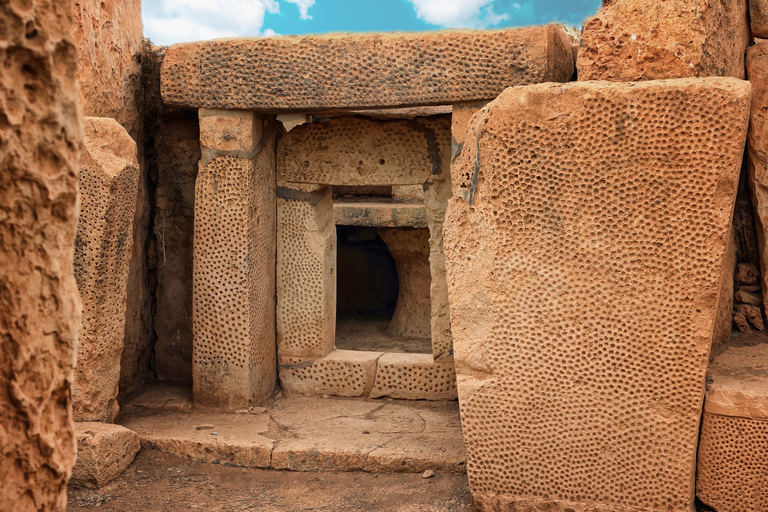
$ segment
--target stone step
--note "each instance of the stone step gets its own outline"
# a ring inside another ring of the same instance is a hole
[[[140,408],[126,404],[119,419],[121,424],[139,434],[142,445],[199,462],[216,463],[240,467],[269,468],[278,470],[313,471],[418,472],[426,471],[465,472],[466,457],[457,402],[423,402],[304,397],[279,397],[265,408],[253,408],[235,413],[220,413],[194,408],[191,413],[169,412],[164,406],[153,410],[139,396]],[[188,400],[188,395],[179,394],[180,401]]]

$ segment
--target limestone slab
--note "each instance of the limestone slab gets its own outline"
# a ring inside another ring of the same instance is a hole
[[[120,364],[125,334],[129,266],[132,255],[133,232],[139,176],[136,144],[125,129],[113,119],[87,117],[85,121],[84,130],[85,135],[79,182],[81,195],[79,223],[75,245],[75,276],[83,305],[83,328],[80,339],[73,392],[73,406],[76,421],[114,421],[118,411],[117,396],[120,377]]]
[[[729,77],[614,84],[607,82],[536,85],[509,89],[475,116],[467,140],[452,168],[455,193],[446,213],[445,242],[457,378],[468,457],[468,473],[474,500],[487,510],[504,510],[545,505],[556,509],[691,511],[697,440],[705,378],[747,126],[750,97],[750,84]]]
[[[73,274],[74,243],[78,216],[78,178],[82,133],[76,78],[77,49],[72,32],[73,22],[72,3],[49,0],[0,3],[0,60],[4,63],[0,70],[0,163],[0,298],[0,438],[0,506],[6,510],[63,512],[66,507],[66,483],[76,457],[71,412],[71,387],[80,323],[80,302]]]
[[[426,228],[428,226],[426,209],[423,203],[410,203],[356,202],[343,200],[334,202],[333,207],[336,225],[353,226]]]
[[[241,151],[245,152],[252,151],[262,138],[262,118],[251,111],[221,110],[203,109],[199,110],[200,126],[200,142],[203,147],[219,150],[232,151]]]
[[[577,62],[578,80],[635,81],[692,77],[727,76],[744,79],[744,51],[750,42],[749,25],[747,18],[747,0],[726,0],[718,3],[705,0],[659,2],[655,0],[615,0],[604,3],[596,15],[584,22]]]
[[[434,361],[432,354],[387,353],[378,360],[376,379],[369,397],[374,398],[388,397],[395,399],[420,400],[454,400],[457,395],[454,362],[452,357],[445,357]]]
[[[77,457],[70,483],[76,486],[95,488],[100,488],[119,477],[132,462],[140,449],[141,445],[138,434],[122,426],[95,422],[75,422],[75,430],[77,441]]]
[[[317,395],[327,395],[353,397],[367,397],[372,388],[376,374],[377,361],[384,353],[379,352],[340,350],[335,350],[326,356],[317,360],[292,361],[281,358],[279,370],[280,380],[282,388],[290,393]]]
[[[448,31],[428,33],[348,34],[283,37],[226,39],[173,45],[169,50],[162,69],[162,92],[164,101],[170,105],[198,108],[238,109],[277,112],[438,105],[493,98],[508,86],[551,81],[562,82],[570,79],[573,69],[571,45],[562,30],[554,25],[540,27],[487,31]]]

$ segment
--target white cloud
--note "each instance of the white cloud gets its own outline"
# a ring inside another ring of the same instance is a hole
[[[265,13],[280,13],[277,0],[143,0],[144,22],[145,34],[156,44],[169,44],[180,42],[261,34]]]
[[[496,14],[493,10],[493,0],[409,0],[414,6],[418,18],[430,24],[444,27],[459,28],[463,27],[470,28],[483,28],[495,25],[509,18],[508,14]]]
[[[308,15],[308,9],[315,4],[315,0],[286,0],[290,3],[295,4],[299,7],[300,17],[303,20],[307,20],[312,19],[312,16]]]

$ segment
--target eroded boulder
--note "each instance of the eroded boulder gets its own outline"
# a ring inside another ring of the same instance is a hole
[[[70,484],[77,486],[95,488],[100,488],[109,483],[121,475],[133,461],[141,446],[139,437],[137,433],[122,426],[95,422],[76,422],[75,427],[77,442],[77,457]]]

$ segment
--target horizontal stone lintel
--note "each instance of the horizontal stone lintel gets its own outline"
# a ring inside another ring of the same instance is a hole
[[[423,203],[395,203],[373,202],[334,202],[334,216],[336,225],[355,226],[384,227],[417,228],[421,229],[428,228],[426,208]]]
[[[260,38],[235,38],[176,44],[168,50],[161,69],[161,93],[166,104],[190,108],[241,109],[275,113],[390,108],[437,105],[493,99],[508,87],[544,82],[565,82],[572,78],[574,65],[570,41],[557,25],[497,30],[460,30],[425,33],[347,34]]]

